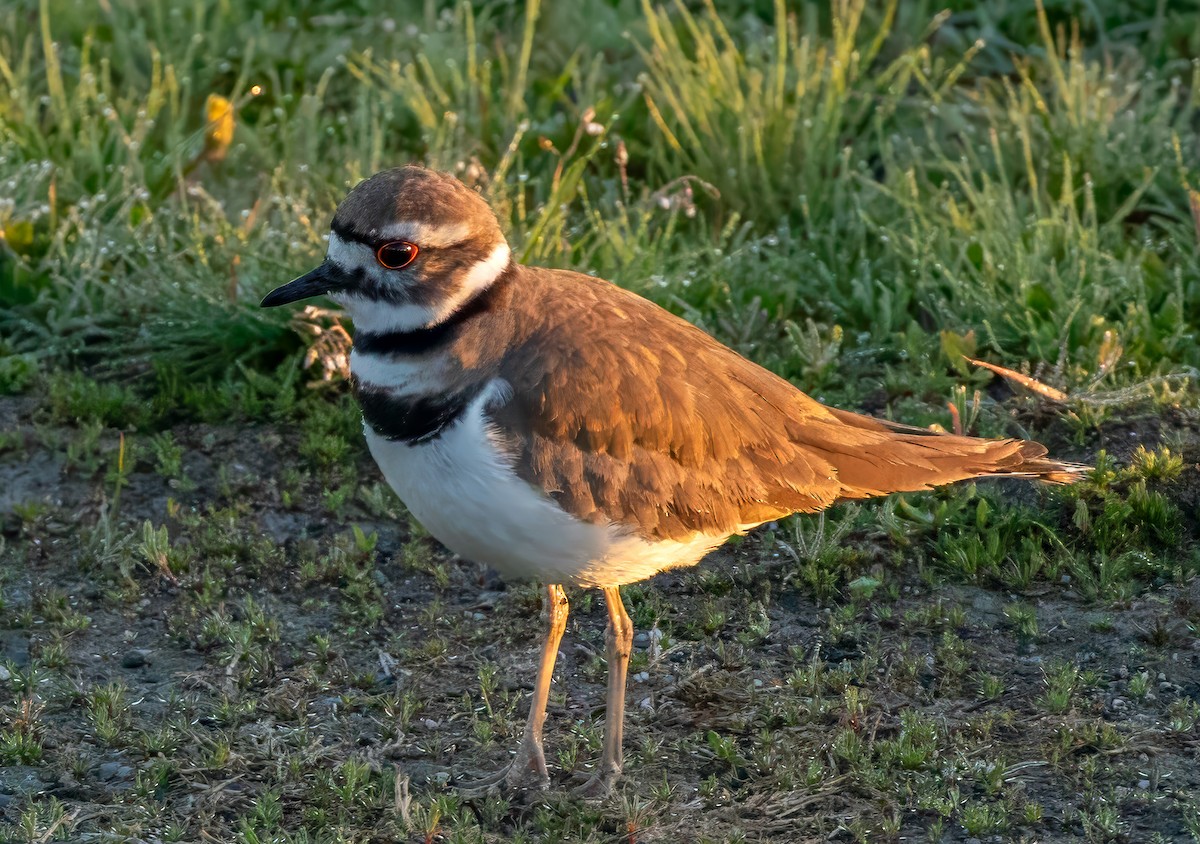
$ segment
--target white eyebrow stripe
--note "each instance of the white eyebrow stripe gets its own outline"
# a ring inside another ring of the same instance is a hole
[[[487,257],[471,266],[463,276],[458,290],[438,306],[435,318],[435,324],[445,320],[463,304],[494,283],[507,268],[511,258],[511,250],[506,242],[501,242]]]
[[[414,243],[419,247],[440,248],[463,242],[468,239],[471,233],[470,227],[463,223],[433,225],[419,221],[400,221],[385,226],[378,230],[377,237],[381,240],[404,240]]]

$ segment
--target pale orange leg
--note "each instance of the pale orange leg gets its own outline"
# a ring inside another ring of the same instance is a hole
[[[574,791],[578,794],[589,797],[598,797],[607,794],[622,771],[623,757],[623,723],[627,675],[633,637],[633,624],[625,609],[618,587],[604,587],[605,600],[609,619],[606,635],[606,656],[608,664],[608,681],[603,750],[599,765],[590,778]]]
[[[480,792],[504,784],[511,788],[546,788],[550,781],[543,748],[542,734],[553,671],[560,643],[565,630],[569,609],[568,601],[561,584],[548,584],[546,588],[548,624],[529,712],[523,735],[512,762],[492,776],[465,784],[463,791]]]

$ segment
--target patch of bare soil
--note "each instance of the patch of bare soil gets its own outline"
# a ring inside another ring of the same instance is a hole
[[[10,829],[59,800],[67,817],[48,833],[80,840],[248,840],[246,830],[337,829],[347,840],[502,840],[518,832],[544,840],[696,841],[700,840],[1191,841],[1199,782],[1200,583],[1155,583],[1118,602],[1087,600],[1068,582],[1042,583],[1020,595],[984,586],[941,583],[920,553],[909,568],[876,549],[895,595],[821,605],[768,533],[722,549],[695,571],[668,573],[629,591],[635,617],[666,632],[662,651],[643,625],[628,691],[628,773],[619,795],[595,809],[558,795],[460,801],[424,835],[419,814],[461,779],[504,762],[521,729],[541,631],[539,590],[505,585],[476,565],[452,561],[430,540],[412,533],[399,506],[363,503],[378,475],[360,452],[353,478],[329,476],[299,457],[297,432],[269,427],[182,426],[171,432],[183,452],[181,477],[163,477],[144,448],[118,497],[110,471],[116,434],[104,433],[100,463],[88,471],[66,449],[79,432],[34,430],[21,403],[1,401],[0,418],[18,436],[0,456],[0,525],[3,529],[3,716],[0,816]],[[548,743],[556,790],[595,760],[603,694],[603,609],[599,597],[576,590],[550,705]],[[144,525],[169,530],[167,569],[156,566]],[[1179,490],[1188,518],[1195,517],[1195,473]],[[360,494],[331,505],[330,492],[357,483]],[[396,779],[410,783],[417,810],[399,800]],[[1156,424],[1142,429],[1141,442],[1162,436]],[[1023,634],[1014,605],[1032,615]],[[21,735],[41,750],[20,752]]]

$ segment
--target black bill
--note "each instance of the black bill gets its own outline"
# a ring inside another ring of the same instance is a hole
[[[327,260],[315,269],[275,289],[265,296],[259,307],[276,307],[344,289],[354,281],[353,275],[346,272]]]

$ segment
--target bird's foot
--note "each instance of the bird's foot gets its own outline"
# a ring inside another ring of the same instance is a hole
[[[524,739],[519,746],[515,757],[510,763],[494,773],[462,783],[458,788],[459,793],[468,797],[482,796],[490,793],[504,791],[545,790],[549,787],[549,776],[541,744]]]
[[[585,799],[602,799],[610,794],[621,773],[621,768],[602,764],[579,785],[572,789],[572,794]]]

